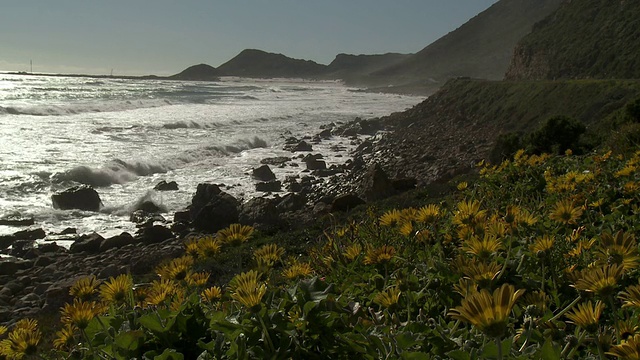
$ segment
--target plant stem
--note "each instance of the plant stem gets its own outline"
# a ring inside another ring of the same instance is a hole
[[[273,355],[275,352],[275,348],[272,341],[265,323],[261,315],[256,313],[256,318],[257,316],[259,320],[263,329],[265,341],[266,341],[270,351]]]
[[[497,348],[497,360],[502,360],[503,358],[501,342],[499,337],[496,337],[495,340]]]
[[[581,296],[579,295],[578,297],[563,309],[557,314],[550,319],[549,320],[550,322],[553,321],[557,320],[558,318],[568,311],[574,306],[578,303],[577,302],[581,300]]]

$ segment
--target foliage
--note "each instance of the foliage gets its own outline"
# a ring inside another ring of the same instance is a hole
[[[185,239],[185,255],[156,268],[159,276],[148,284],[138,284],[125,274],[101,283],[94,278],[81,280],[72,288],[73,302],[63,307],[60,327],[51,351],[42,351],[41,330],[34,321],[24,320],[10,328],[0,328],[0,355],[27,358],[36,354],[44,358],[187,359],[307,358],[422,359],[517,359],[604,358],[608,355],[623,358],[637,353],[640,340],[637,319],[640,314],[640,255],[636,238],[640,229],[640,151],[632,154],[595,153],[587,156],[563,155],[528,155],[522,150],[499,165],[479,164],[480,179],[458,183],[457,190],[442,203],[423,203],[409,208],[369,209],[365,215],[326,228],[322,241],[315,242],[305,257],[251,234],[251,229],[233,226],[218,234]],[[222,287],[213,286],[216,280],[203,271],[203,265],[243,246],[254,249],[243,261],[242,271]],[[234,233],[238,241],[222,241],[217,237]]]
[[[565,116],[555,116],[550,118],[538,129],[530,134],[525,141],[526,146],[529,151],[536,154],[547,153],[552,153],[561,154],[570,149],[574,150],[579,148],[579,141],[580,137],[586,130],[585,125],[575,119]]]

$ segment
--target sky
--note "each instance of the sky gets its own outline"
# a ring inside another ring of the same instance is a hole
[[[492,5],[498,0],[223,0],[3,0],[0,15],[0,71],[29,71],[32,60],[34,72],[102,74],[125,75],[172,75],[194,64],[204,63],[217,67],[247,48],[283,54],[290,57],[328,64],[340,53],[356,54],[415,53]]]

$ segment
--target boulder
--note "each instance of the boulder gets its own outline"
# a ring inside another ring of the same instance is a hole
[[[161,191],[175,191],[179,189],[178,184],[174,181],[167,182],[164,179],[154,186],[154,190]]]
[[[252,170],[252,177],[255,179],[265,182],[271,181],[276,179],[275,175],[271,170],[268,165],[263,165],[259,167]]]
[[[276,166],[280,166],[287,162],[291,160],[289,157],[273,157],[271,158],[265,158],[260,161],[261,164]]]
[[[174,219],[173,222],[176,223],[189,223],[191,220],[190,212],[187,210],[183,210],[185,211],[176,211],[174,215]]]
[[[304,151],[305,152],[309,151],[313,151],[312,145],[303,140],[303,141],[298,142],[296,145],[291,148],[291,151],[296,152],[300,152]]]
[[[300,194],[289,193],[281,198],[276,206],[278,211],[283,212],[292,212],[300,210],[304,208],[307,203],[307,196]]]
[[[255,185],[256,191],[265,192],[277,192],[281,191],[281,189],[282,185],[280,181],[276,180],[273,181],[263,182],[258,183]]]
[[[197,214],[208,204],[219,195],[222,191],[216,184],[200,183],[197,187],[196,193],[192,199],[192,204],[188,207],[191,214],[191,219],[195,219],[196,214]]]
[[[250,200],[241,206],[239,217],[239,221],[241,224],[253,226],[257,229],[261,230],[270,229],[280,226],[280,221],[279,212],[276,206],[276,202],[271,199],[258,197]]]
[[[105,240],[102,236],[94,232],[94,233],[83,235],[70,246],[70,252],[73,253],[85,252],[90,253],[98,253],[100,249],[101,243]]]
[[[102,202],[97,192],[90,186],[83,185],[70,188],[62,192],[52,195],[53,208],[64,210],[69,209],[76,209],[88,211],[98,211],[102,205]]]
[[[201,207],[199,203],[192,202],[190,209],[192,213],[193,224],[195,228],[199,230],[213,233],[226,227],[233,223],[237,223],[239,214],[238,210],[239,204],[237,200],[230,194],[223,192],[219,192],[209,198],[207,203]],[[194,200],[198,195],[197,193]]]
[[[14,275],[17,271],[29,268],[33,265],[34,261],[28,261],[11,257],[12,258],[2,258],[0,261],[0,275]]]
[[[0,237],[0,250],[8,248],[15,240],[15,237],[12,235],[3,235],[1,236]]]
[[[365,201],[356,195],[351,193],[337,196],[333,201],[331,205],[331,212],[347,211],[365,203]]]
[[[364,199],[368,201],[374,201],[386,198],[394,194],[395,190],[392,182],[379,164],[373,163],[367,170],[362,180],[360,187],[360,192]]]
[[[20,231],[14,233],[13,236],[16,240],[33,240],[42,239],[46,237],[46,235],[45,231],[41,228],[36,228],[38,229],[28,229]]]
[[[401,179],[396,179],[392,180],[392,185],[395,191],[398,192],[404,192],[415,189],[417,184],[417,180],[414,178],[399,178]]]
[[[114,248],[118,248],[136,242],[133,236],[127,232],[124,232],[119,235],[114,236],[106,239],[100,244],[99,252],[104,252],[110,249]]]
[[[0,219],[0,225],[3,226],[30,226],[34,224],[35,222],[33,218],[27,218],[19,216],[7,216],[5,217]]]
[[[144,228],[139,231],[138,237],[142,242],[146,244],[159,243],[171,238],[173,238],[173,234],[171,230],[161,225],[156,225]]]
[[[306,167],[309,170],[322,170],[326,169],[326,165],[325,161],[321,160],[313,159],[309,159],[305,161]]]

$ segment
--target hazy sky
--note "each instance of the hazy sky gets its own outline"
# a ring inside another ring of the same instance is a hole
[[[217,67],[247,48],[255,48],[328,65],[338,53],[369,54],[391,52],[414,53],[456,28],[498,0],[186,0],[3,0],[0,15],[0,71],[28,71],[31,58],[34,72],[53,72],[107,74],[113,69],[114,75],[123,74],[135,75],[150,74],[166,75],[176,73],[193,64],[206,63]]]

